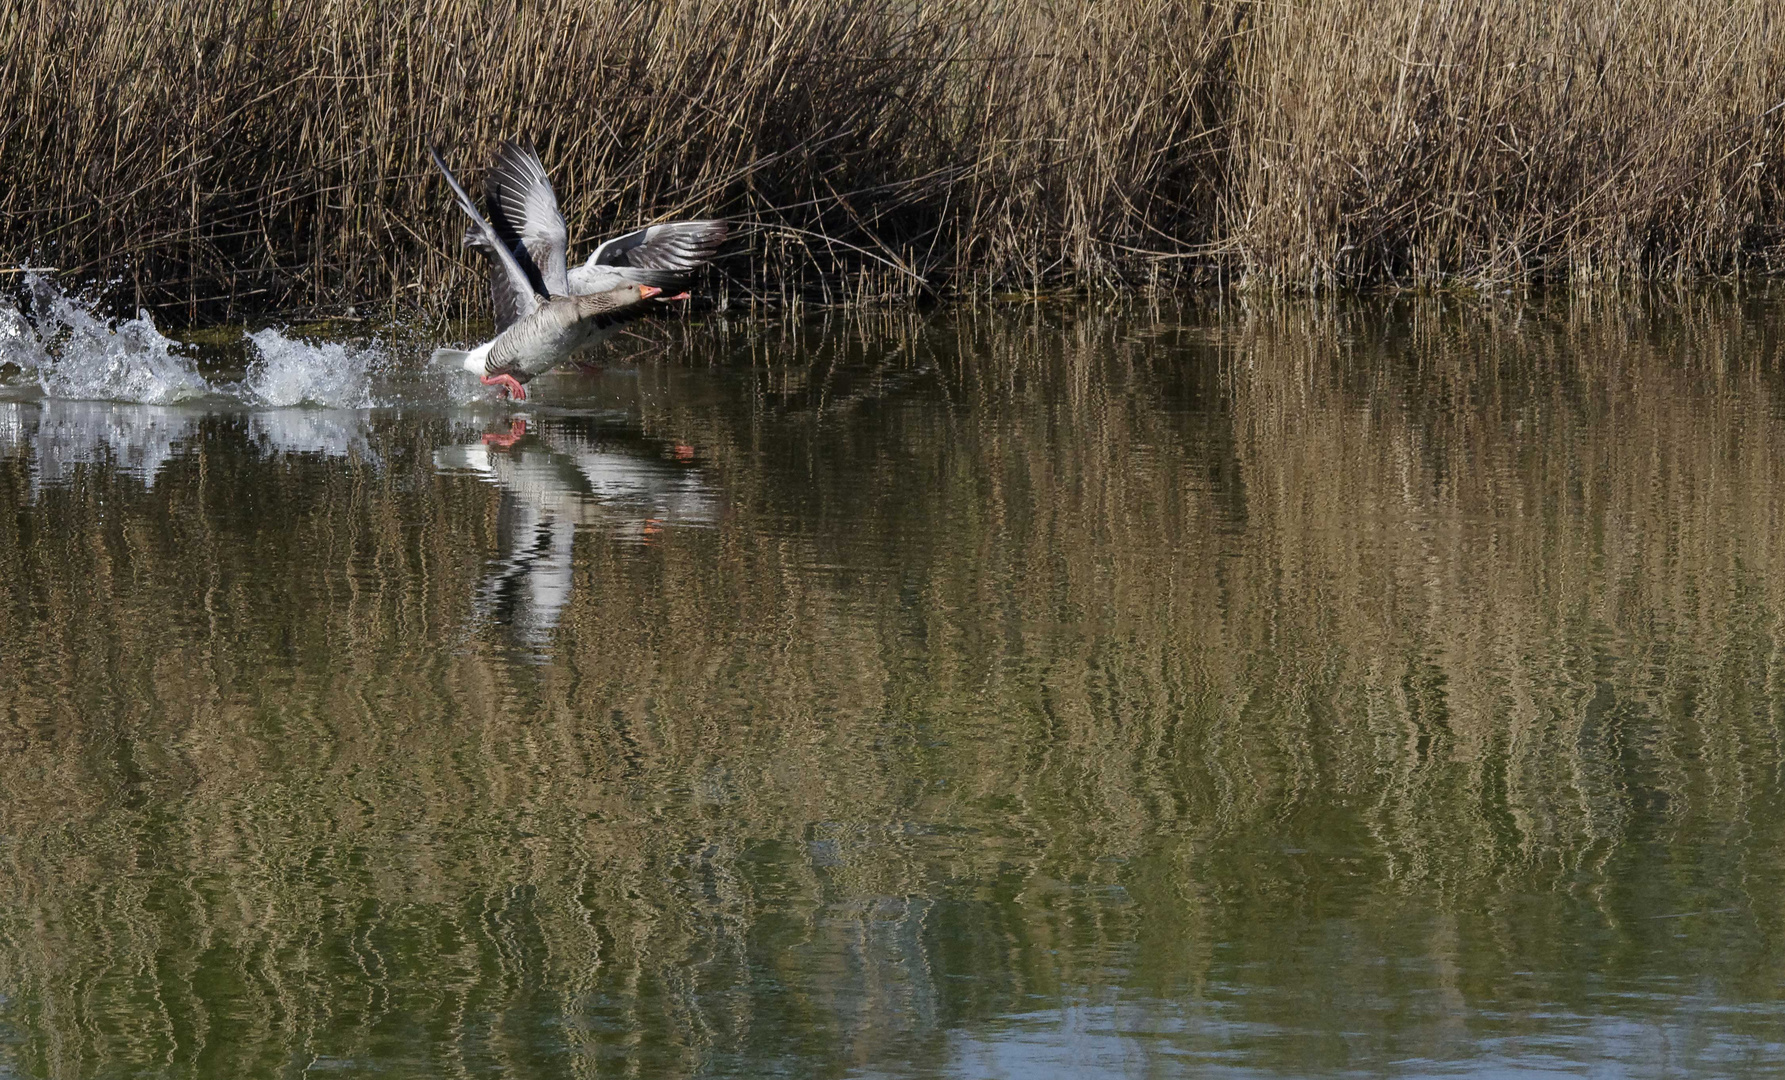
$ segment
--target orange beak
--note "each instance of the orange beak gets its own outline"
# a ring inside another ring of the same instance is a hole
[[[648,299],[658,295],[662,290],[658,287],[646,285],[642,285],[639,287],[641,299]]]

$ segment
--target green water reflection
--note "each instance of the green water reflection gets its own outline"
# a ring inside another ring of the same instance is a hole
[[[1785,305],[1711,297],[1664,305],[1371,306],[881,317],[826,326],[694,326],[639,372],[559,380],[527,414],[419,407],[361,412],[202,410],[60,402],[0,402],[0,1074],[34,1077],[356,1075],[437,1077],[1421,1075],[1552,1069],[1610,1075],[1760,1075],[1785,1065],[1785,371]]]

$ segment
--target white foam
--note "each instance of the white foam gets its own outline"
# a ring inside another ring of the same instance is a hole
[[[30,317],[11,307],[0,309],[0,359],[34,371],[45,397],[70,400],[98,400],[150,404],[168,404],[207,394],[212,390],[191,359],[174,351],[177,344],[159,333],[145,310],[132,320],[116,321],[98,314],[38,274],[25,279],[33,299]]]
[[[11,306],[0,306],[0,364],[13,363],[23,368],[34,369],[39,366],[42,358],[42,351],[29,322],[23,314]]]
[[[250,363],[241,389],[250,402],[277,407],[311,405],[337,409],[362,409],[376,406],[370,380],[385,359],[378,345],[354,346],[337,343],[317,344],[286,336],[277,329],[268,328],[245,336],[257,355]]]

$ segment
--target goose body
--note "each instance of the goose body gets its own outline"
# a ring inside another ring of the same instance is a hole
[[[488,220],[482,216],[436,151],[429,153],[495,260],[497,308],[509,314],[495,338],[470,350],[436,349],[434,363],[465,368],[488,385],[501,385],[517,400],[526,400],[524,384],[579,351],[598,345],[616,332],[620,324],[643,313],[645,301],[661,293],[660,287],[639,283],[623,283],[601,291],[569,296],[564,267],[563,234],[536,240],[535,266],[530,274]],[[538,272],[539,264],[549,268],[545,275]]]
[[[524,384],[574,353],[599,345],[615,334],[621,325],[643,313],[640,304],[661,291],[651,286],[630,285],[586,295],[550,297],[532,313],[513,322],[494,339],[464,353],[462,358],[455,357],[463,368],[488,382],[497,382],[504,373]]]

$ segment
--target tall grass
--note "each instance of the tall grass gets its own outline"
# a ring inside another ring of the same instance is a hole
[[[1766,0],[1726,0],[1700,5],[1599,0],[1478,0],[1384,5],[1344,0],[1334,3],[1260,5],[1244,45],[1243,154],[1235,156],[1231,228],[1249,266],[1281,283],[1315,287],[1373,280],[1429,281],[1454,275],[1490,283],[1529,277],[1611,280],[1730,271],[1751,255],[1776,258],[1785,212],[1780,203],[1785,127],[1785,20]]]
[[[466,0],[206,0],[152,7],[116,0],[0,0],[0,256],[119,286],[127,298],[194,319],[254,306],[476,308],[476,280],[457,250],[458,220],[425,161],[425,144],[440,139],[473,177],[496,139],[525,132],[540,144],[577,237],[677,214],[723,214],[752,225],[722,291],[736,299],[806,296],[831,302],[980,289],[1218,276],[1282,288],[1652,278],[1770,266],[1780,247],[1785,34],[1766,0],[1676,6],[1652,0],[1287,3],[1279,0],[1004,0],[1000,3],[782,0],[470,2]]]

